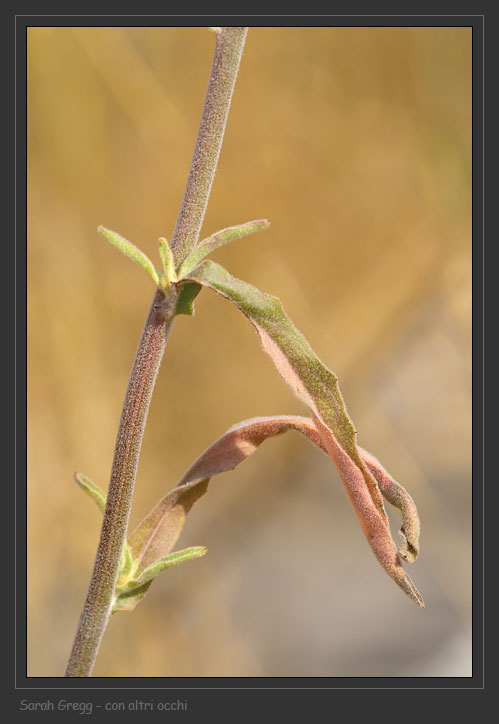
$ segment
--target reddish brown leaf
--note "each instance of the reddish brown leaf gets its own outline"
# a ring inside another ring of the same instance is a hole
[[[211,477],[233,469],[248,457],[267,439],[293,429],[301,433],[330,456],[337,468],[349,498],[359,518],[363,530],[379,562],[396,583],[420,606],[424,606],[422,599],[411,580],[403,569],[387,524],[375,505],[365,484],[362,472],[337,442],[331,432],[321,421],[299,416],[255,417],[232,427],[203,453],[185,474],[176,487],[163,498],[137,528],[128,541],[134,557],[139,563],[138,571],[144,570],[154,561],[170,552],[179,536],[188,512],[196,500],[206,492]],[[391,478],[372,455],[359,448],[360,453],[379,481],[381,489],[387,499],[402,510],[403,526],[409,548],[403,546],[400,551],[417,550],[417,514],[413,501],[403,488]],[[415,556],[406,555],[406,560],[414,560]]]

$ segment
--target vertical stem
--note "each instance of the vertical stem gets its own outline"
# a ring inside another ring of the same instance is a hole
[[[134,362],[127,388],[116,443],[106,505],[99,543],[89,588],[80,619],[66,673],[70,677],[89,676],[110,615],[123,547],[126,537],[135,479],[146,421],[154,386],[175,314],[177,291],[174,287],[166,299],[162,291],[157,291],[147,317]]]
[[[184,195],[173,236],[171,246],[177,266],[183,261],[196,244],[198,240],[216,170],[233,92],[248,28],[243,27],[216,28],[216,47],[199,130]]]
[[[136,354],[125,397],[115,449],[110,482],[99,543],[89,588],[81,615],[66,672],[67,677],[90,676],[99,647],[110,616],[123,547],[125,542],[136,474],[145,426],[156,379],[175,314],[178,292],[177,286],[172,284],[166,297],[162,291],[157,290],[150,308]],[[173,245],[177,265],[197,243],[218,160],[234,85],[248,28],[221,28],[217,31],[215,54],[201,123],[185,192],[174,233]]]

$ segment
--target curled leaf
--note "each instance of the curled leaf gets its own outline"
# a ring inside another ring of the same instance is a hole
[[[414,562],[418,556],[419,550],[420,521],[414,501],[407,491],[398,483],[391,476],[374,456],[359,447],[362,457],[376,479],[384,496],[391,504],[400,509],[402,516],[402,524],[399,533],[403,540],[398,552],[403,559],[409,562]]]
[[[363,459],[356,442],[356,431],[346,409],[335,375],[320,361],[307,341],[287,316],[279,300],[232,276],[221,266],[211,261],[204,261],[192,270],[185,278],[212,289],[231,301],[242,311],[255,327],[264,350],[270,357],[277,370],[299,399],[311,409],[317,429],[323,443],[338,469],[347,493],[361,524],[363,530],[377,558],[387,572],[417,605],[424,606],[422,600],[414,585],[403,569],[390,534],[389,525],[377,479]]]
[[[322,439],[330,456],[337,468],[348,496],[358,518],[365,535],[377,559],[388,574],[418,606],[424,607],[423,600],[411,579],[403,569],[396,547],[392,539],[388,525],[375,506],[365,482],[361,469],[355,464],[338,442],[330,430],[318,418],[316,423]]]
[[[153,279],[154,283],[158,286],[160,282],[159,276],[151,260],[139,248],[116,232],[110,230],[100,225],[97,230],[106,240],[114,246],[122,253],[133,261],[145,271]]]
[[[181,279],[184,277],[207,256],[216,249],[232,241],[243,237],[252,233],[267,229],[270,225],[270,221],[265,219],[247,222],[240,225],[231,226],[221,230],[208,237],[199,243],[193,251],[182,264],[178,272],[178,278]]]

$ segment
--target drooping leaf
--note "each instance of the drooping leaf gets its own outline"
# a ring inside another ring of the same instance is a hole
[[[346,409],[338,384],[336,375],[321,362],[306,339],[287,316],[278,298],[262,292],[253,286],[234,277],[221,266],[211,261],[204,261],[189,274],[189,279],[212,289],[234,303],[255,326],[264,350],[269,355],[277,370],[298,398],[311,409],[314,413],[333,433],[341,446],[361,470],[373,500],[382,518],[387,521],[380,492],[376,482],[363,463],[356,444],[356,431]]]
[[[116,232],[110,230],[100,225],[97,230],[106,240],[114,246],[122,253],[133,261],[145,271],[153,280],[158,287],[160,280],[159,276],[151,260],[139,248]]]
[[[74,475],[75,480],[84,492],[94,501],[101,512],[104,513],[106,502],[106,495],[97,485],[86,476],[80,472],[76,472]]]
[[[179,280],[187,276],[191,270],[201,262],[205,257],[218,248],[232,241],[256,232],[267,229],[270,225],[270,221],[266,219],[261,219],[234,226],[228,227],[217,232],[200,242],[179,268],[178,275]]]
[[[137,527],[128,539],[134,559],[138,562],[138,572],[144,570],[158,559],[168,554],[176,543],[184,524],[186,516],[194,503],[206,492],[210,478],[215,475],[234,469],[258,448],[257,447],[269,437],[280,434],[288,429],[296,429],[302,432],[307,425],[310,429],[309,435],[319,440],[319,436],[312,422],[307,418],[283,416],[271,418],[255,418],[233,426],[201,455],[184,475],[175,488],[167,493]]]
[[[329,454],[337,468],[348,496],[356,513],[365,535],[377,559],[388,574],[418,606],[424,607],[423,600],[411,579],[403,568],[395,545],[391,536],[389,526],[381,516],[370,495],[361,469],[353,461],[339,444],[332,432],[319,419],[315,418],[317,428]]]
[[[137,528],[128,541],[140,568],[147,569],[148,561],[155,558],[159,551],[167,552],[175,543],[179,536],[187,514],[194,502],[206,492],[210,477],[233,469],[250,455],[267,439],[293,429],[301,433],[326,453],[328,448],[315,422],[306,416],[279,416],[255,418],[240,423],[231,428],[205,451],[184,475],[178,485],[163,498]],[[365,495],[366,487],[359,485],[365,496],[361,502],[373,518],[373,522],[367,527],[366,536],[375,535],[371,542],[375,554],[389,574],[418,605],[423,605],[421,598],[398,561],[396,549],[388,529],[382,524],[369,496]],[[386,474],[381,486],[382,492],[397,505],[395,498],[390,490],[395,484],[399,500],[409,495]],[[351,462],[334,459],[341,473],[345,476],[345,467],[349,475],[360,475],[360,471]],[[363,459],[376,460],[369,453],[360,449]],[[412,515],[417,518],[416,507],[412,504]]]
[[[276,368],[298,398],[312,410],[317,429],[327,450],[337,467],[348,496],[360,521],[363,530],[377,558],[388,573],[417,605],[423,605],[422,600],[414,585],[403,569],[390,533],[388,521],[377,480],[363,460],[356,443],[356,431],[347,411],[338,385],[337,378],[318,358],[305,338],[286,315],[279,300],[232,276],[221,266],[211,261],[204,261],[192,270],[186,278],[212,289],[231,301],[240,309],[256,328],[264,351],[269,355]]]

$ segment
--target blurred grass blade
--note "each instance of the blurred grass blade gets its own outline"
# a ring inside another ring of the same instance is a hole
[[[347,411],[335,376],[318,358],[305,338],[286,315],[279,299],[262,292],[251,285],[232,276],[221,266],[211,261],[204,261],[188,274],[188,278],[212,289],[231,301],[240,309],[256,328],[264,351],[269,355],[277,370],[299,399],[311,409],[319,433],[329,454],[339,471],[342,481],[365,535],[379,562],[396,583],[420,606],[424,605],[420,596],[409,577],[405,574],[390,533],[389,524],[378,483],[364,462],[356,443],[356,431]]]
[[[139,248],[116,232],[110,230],[100,225],[97,230],[106,240],[114,246],[122,253],[133,261],[145,271],[153,280],[158,287],[161,280],[152,262]]]
[[[84,474],[77,472],[74,475],[75,480],[81,488],[96,504],[101,512],[104,513],[106,502],[106,496],[104,492]]]
[[[270,225],[270,221],[265,219],[261,219],[230,227],[221,230],[201,241],[198,245],[182,264],[178,273],[178,278],[182,279],[207,256],[216,249],[230,242],[259,231],[267,229]]]

